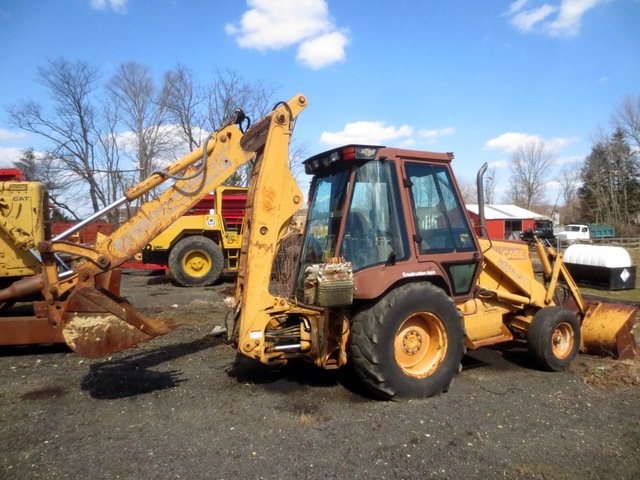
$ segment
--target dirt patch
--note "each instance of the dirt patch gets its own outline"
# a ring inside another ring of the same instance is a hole
[[[640,361],[636,360],[618,360],[580,355],[576,360],[571,367],[576,374],[583,378],[585,384],[596,387],[606,389],[618,387],[640,387]]]
[[[168,282],[148,283],[150,277],[123,275],[123,291],[135,307],[151,317],[175,318],[182,326],[168,334],[106,358],[86,360],[61,347],[0,348],[0,478],[23,479],[91,478],[96,479],[133,478],[143,479],[170,478],[343,478],[432,479],[485,478],[598,480],[603,478],[640,479],[640,388],[637,381],[638,364],[581,356],[569,372],[551,373],[534,370],[521,344],[475,350],[465,357],[464,367],[446,394],[424,400],[407,402],[382,402],[371,398],[355,381],[349,370],[325,371],[300,362],[273,369],[239,355],[219,338],[209,335],[214,325],[222,325],[227,309],[220,293],[229,283],[205,289],[179,288]]]
[[[61,387],[57,386],[47,387],[34,390],[21,395],[20,399],[24,401],[39,401],[49,399],[53,400],[62,397],[67,394],[67,390]]]

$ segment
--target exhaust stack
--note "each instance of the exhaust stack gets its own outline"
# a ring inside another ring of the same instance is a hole
[[[479,232],[479,236],[483,236],[482,232],[485,226],[485,214],[484,209],[485,205],[484,198],[483,177],[489,165],[485,162],[480,169],[477,174],[477,186],[478,208],[479,219],[480,225]]]

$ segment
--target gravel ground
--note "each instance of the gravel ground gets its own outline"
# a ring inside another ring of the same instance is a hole
[[[400,403],[374,400],[359,388],[347,372],[325,372],[301,363],[274,370],[236,356],[235,350],[208,334],[214,326],[222,323],[226,309],[219,292],[230,284],[201,289],[174,288],[164,277],[124,275],[123,292],[141,310],[152,316],[172,317],[184,323],[178,330],[134,349],[99,360],[85,360],[59,346],[0,348],[0,478],[185,479],[376,478],[433,479],[490,478],[527,479],[640,479],[640,388],[636,362],[621,363],[581,355],[569,372],[544,374],[529,367],[524,349],[515,345],[506,350],[482,349],[465,358],[465,367],[446,394],[425,400]],[[632,376],[620,375],[621,368]]]

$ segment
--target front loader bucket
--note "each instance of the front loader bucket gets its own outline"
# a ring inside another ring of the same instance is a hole
[[[126,349],[153,338],[170,332],[178,326],[174,321],[165,322],[151,319],[138,312],[125,300],[112,292],[119,290],[119,279],[115,280],[111,279],[107,288],[97,287],[90,285],[75,288],[66,302],[62,332],[65,340],[69,347],[80,355],[91,358],[95,358]]]
[[[593,302],[588,305],[581,329],[582,339],[581,351],[588,354],[604,356],[611,356],[618,359],[631,359],[640,358],[640,349],[632,332],[638,307],[598,302]]]

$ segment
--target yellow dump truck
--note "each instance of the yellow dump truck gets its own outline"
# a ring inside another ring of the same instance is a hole
[[[178,284],[185,286],[207,286],[215,282],[224,271],[237,271],[241,243],[242,225],[244,220],[247,195],[247,187],[220,186],[211,194],[206,196],[155,238],[151,240],[141,253],[142,264],[168,266],[170,273]]]

